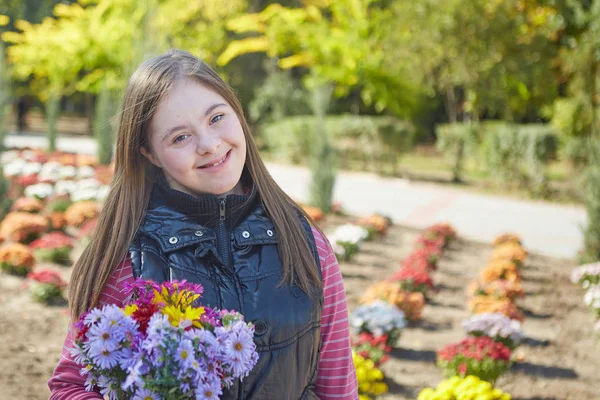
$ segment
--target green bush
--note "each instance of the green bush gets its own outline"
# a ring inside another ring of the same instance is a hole
[[[345,115],[326,116],[323,128],[328,134],[332,145],[341,161],[349,163],[362,162],[364,170],[373,170],[381,172],[385,165],[396,166],[402,153],[411,148],[414,140],[415,130],[410,123],[390,117]],[[308,162],[312,147],[315,122],[315,116],[296,116],[263,126],[261,133],[269,150],[280,160],[297,164]]]
[[[453,169],[453,181],[458,182],[462,181],[462,173],[465,160],[477,153],[477,148],[480,140],[479,129],[479,125],[475,123],[456,123],[454,124],[444,124],[436,126],[436,145],[437,149],[443,152],[448,158],[452,159]]]
[[[481,124],[482,145],[480,151],[480,157],[484,162],[486,171],[498,181],[504,184],[515,184],[521,187],[526,187],[535,195],[545,195],[548,189],[546,173],[546,165],[552,160],[556,159],[558,147],[558,137],[550,125],[535,124],[521,125],[495,121]]]
[[[600,142],[592,140],[588,137],[567,137],[563,139],[564,142],[561,148],[561,156],[570,162],[573,167],[577,170],[581,170],[588,166],[591,160],[593,154],[600,154]]]

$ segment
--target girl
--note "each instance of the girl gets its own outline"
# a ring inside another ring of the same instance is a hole
[[[131,78],[124,97],[119,124],[114,178],[92,241],[75,265],[71,279],[69,297],[73,321],[90,308],[110,303],[121,306],[128,301],[123,293],[124,283],[139,277],[160,282],[184,279],[204,285],[203,305],[240,311],[255,327],[255,342],[260,356],[258,364],[249,376],[223,393],[224,399],[358,399],[357,385],[350,347],[345,293],[338,265],[332,250],[321,231],[310,226],[308,217],[272,179],[260,157],[239,103],[230,87],[202,61],[183,51],[173,51],[143,63]],[[49,383],[52,399],[79,399],[102,398],[100,394],[85,392],[85,381],[79,374],[80,368],[69,355],[74,333],[70,326],[60,360]]]

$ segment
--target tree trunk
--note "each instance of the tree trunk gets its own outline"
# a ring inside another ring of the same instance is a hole
[[[315,124],[313,130],[313,147],[311,157],[312,180],[310,190],[310,203],[314,206],[321,208],[326,213],[331,211],[331,207],[333,200],[333,190],[335,183],[336,174],[334,149],[330,146],[329,134],[325,128],[325,118],[331,97],[331,87],[328,85],[323,85],[313,89],[313,110],[315,118]]]
[[[51,93],[48,98],[46,104],[47,137],[48,139],[48,151],[52,152],[56,150],[57,122],[60,111],[60,104],[61,96],[56,93]]]

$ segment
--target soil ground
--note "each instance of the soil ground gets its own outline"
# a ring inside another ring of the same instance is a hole
[[[518,349],[521,360],[513,365],[512,370],[498,380],[497,387],[512,394],[514,400],[583,400],[600,398],[600,345],[593,333],[593,319],[583,302],[583,290],[569,282],[569,273],[576,264],[571,260],[549,258],[530,254],[524,273],[523,285],[527,295],[519,303],[526,316],[523,328],[528,340]],[[415,399],[422,388],[433,387],[443,379],[435,364],[436,350],[465,336],[460,323],[469,316],[465,288],[479,273],[486,264],[492,250],[491,245],[458,240],[445,252],[434,275],[434,281],[440,290],[426,306],[422,321],[409,325],[387,363],[382,367],[391,391],[381,399]],[[50,307],[34,303],[30,298],[21,278],[0,274],[0,399],[47,399],[49,394],[46,384],[58,360],[68,322],[67,308],[58,306]],[[365,243],[361,251],[350,263],[341,263],[350,311],[356,307],[360,296],[366,287],[387,277],[399,268],[399,262],[411,252],[419,231],[399,226],[393,226],[386,237],[375,242]],[[350,221],[348,217],[329,217],[323,226],[326,232],[336,225]],[[69,267],[45,264],[59,271],[67,278],[71,272]]]

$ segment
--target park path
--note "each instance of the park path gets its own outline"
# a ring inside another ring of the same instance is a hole
[[[351,172],[340,172],[337,177],[333,199],[341,201],[345,210],[353,214],[362,215],[379,212],[390,216],[395,223],[420,229],[437,222],[447,222],[453,225],[461,237],[481,242],[491,242],[499,233],[514,232],[521,236],[526,248],[533,252],[560,258],[574,258],[583,245],[582,227],[586,224],[586,212],[582,207],[552,204],[547,202],[525,200],[481,194],[458,189],[395,178],[383,178],[371,174]],[[308,168],[268,163],[267,167],[274,178],[289,195],[300,201],[307,201],[310,176]],[[66,151],[95,154],[96,150],[95,141],[88,137],[62,137],[57,140],[58,149]],[[45,137],[36,135],[11,135],[7,136],[5,144],[9,147],[22,147],[45,148],[47,144]]]

